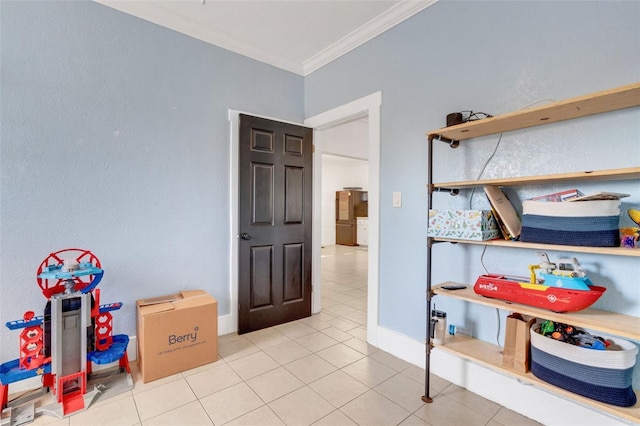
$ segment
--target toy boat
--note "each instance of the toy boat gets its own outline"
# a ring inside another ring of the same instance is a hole
[[[551,310],[555,312],[573,312],[582,310],[590,306],[598,300],[607,288],[593,285],[581,268],[575,258],[567,263],[554,264],[548,261],[548,257],[543,253],[538,253],[542,260],[540,264],[530,266],[531,275],[528,281],[524,278],[512,277],[496,274],[487,274],[479,276],[474,286],[474,292],[483,296]],[[540,274],[543,280],[537,281],[535,271],[540,268],[545,272]]]
[[[541,260],[540,264],[532,266],[535,269],[540,269],[544,271],[539,274],[543,280],[542,284],[546,286],[556,287],[579,290],[589,290],[592,283],[581,268],[580,264],[575,257],[570,259],[566,258],[559,259],[557,263],[551,263],[545,253],[537,253]],[[533,269],[532,272],[531,282],[535,282],[535,274]]]

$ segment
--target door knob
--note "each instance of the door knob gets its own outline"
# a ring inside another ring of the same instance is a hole
[[[251,236],[247,233],[241,233],[240,236],[241,239],[246,240],[250,240],[251,238]]]

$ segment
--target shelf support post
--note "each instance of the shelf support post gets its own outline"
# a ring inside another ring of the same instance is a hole
[[[431,262],[433,239],[427,236],[427,246],[426,297],[426,333],[425,356],[425,390],[421,400],[426,403],[431,403],[433,400],[430,395],[430,367],[431,339],[432,328],[431,319],[431,300],[432,296],[431,283]],[[433,138],[431,134],[428,138],[428,201],[428,210],[432,209],[433,179]]]

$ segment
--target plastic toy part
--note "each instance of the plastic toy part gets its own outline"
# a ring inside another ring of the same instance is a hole
[[[58,251],[49,255],[40,265],[37,272],[37,282],[41,289],[43,294],[47,299],[56,294],[67,292],[80,291],[84,293],[91,292],[98,284],[102,278],[103,272],[101,268],[100,262],[94,254],[87,250],[70,248]]]

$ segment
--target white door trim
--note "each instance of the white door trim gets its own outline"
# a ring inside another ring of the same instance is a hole
[[[382,95],[380,91],[306,119],[304,125],[314,128],[314,139],[315,151],[313,167],[313,227],[312,273],[313,288],[312,311],[315,313],[321,310],[321,233],[322,189],[322,131],[364,117],[368,117],[369,180],[368,193],[369,235],[368,258],[368,293],[367,316],[367,341],[377,347],[379,300],[379,251],[380,189],[379,180],[380,158],[380,113],[382,102]]]

